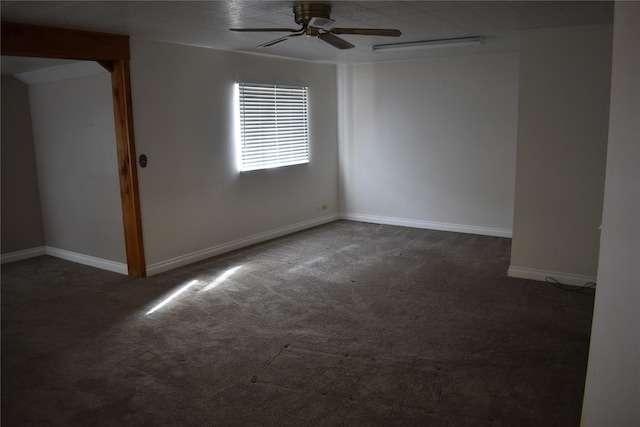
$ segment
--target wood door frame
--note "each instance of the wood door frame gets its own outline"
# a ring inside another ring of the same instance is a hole
[[[111,76],[114,113],[117,156],[128,272],[132,277],[146,277],[146,270],[140,208],[133,121],[129,61],[130,57],[129,36],[58,28],[1,21],[1,55],[96,61],[110,72]]]

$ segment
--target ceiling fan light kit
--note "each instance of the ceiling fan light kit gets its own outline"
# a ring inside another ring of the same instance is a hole
[[[473,46],[478,46],[484,44],[484,38],[479,36],[475,36],[473,37],[454,38],[446,39],[429,40],[419,41],[375,45],[371,48],[374,51],[412,50],[417,50],[437,48],[450,47]]]
[[[354,28],[330,28],[335,21],[330,17],[331,10],[331,6],[327,4],[315,3],[303,3],[294,5],[293,10],[295,22],[302,27],[298,29],[280,28],[231,28],[230,31],[245,32],[287,32],[287,35],[260,45],[257,47],[269,47],[284,41],[290,38],[304,35],[312,37],[316,37],[338,49],[350,49],[356,47],[352,44],[336,35],[337,34],[397,37],[401,35],[400,31],[396,29]]]

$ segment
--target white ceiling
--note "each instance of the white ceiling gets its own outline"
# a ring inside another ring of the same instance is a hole
[[[403,31],[399,38],[348,35],[340,36],[356,45],[355,49],[339,50],[315,38],[297,37],[267,48],[255,47],[287,33],[241,33],[229,31],[230,27],[283,27],[297,29],[292,10],[294,1],[219,0],[214,1],[2,1],[0,12],[3,20],[85,30],[125,34],[135,37],[228,50],[258,53],[318,62],[347,63],[399,60],[427,56],[437,56],[518,50],[519,31],[528,29],[606,23],[613,21],[613,3],[596,1],[361,1],[317,1],[331,4],[336,27],[395,28]],[[483,36],[487,43],[478,47],[455,47],[417,52],[413,51],[373,52],[372,45],[377,44],[463,37]],[[5,58],[3,68],[13,62]]]

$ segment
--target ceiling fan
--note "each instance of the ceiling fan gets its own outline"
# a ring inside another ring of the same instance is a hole
[[[280,28],[231,28],[230,31],[247,32],[288,32],[290,34],[260,45],[257,47],[268,47],[284,41],[290,38],[304,35],[318,38],[323,41],[339,49],[350,49],[356,46],[339,37],[335,34],[361,35],[374,36],[386,36],[397,37],[401,35],[400,31],[396,29],[352,28],[336,28],[331,26],[335,21],[330,18],[331,6],[327,4],[311,3],[294,4],[293,10],[295,18],[295,22],[302,27],[298,29]]]

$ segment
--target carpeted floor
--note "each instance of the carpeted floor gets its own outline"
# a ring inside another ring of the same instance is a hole
[[[339,221],[145,279],[136,279],[45,256],[2,266],[2,427],[33,425],[326,426],[579,426],[593,304],[593,296],[560,290],[544,283],[506,277],[510,253],[510,239]],[[184,291],[162,307],[156,306],[177,291]]]

